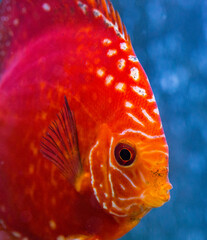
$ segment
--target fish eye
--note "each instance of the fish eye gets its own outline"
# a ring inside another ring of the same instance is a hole
[[[123,143],[118,143],[115,148],[114,153],[116,160],[117,161],[119,165],[124,166],[130,166],[134,161],[136,156],[136,152],[134,148],[131,146],[127,144]]]

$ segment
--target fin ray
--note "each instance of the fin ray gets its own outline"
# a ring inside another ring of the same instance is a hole
[[[71,111],[66,97],[65,98],[65,102],[64,106],[57,115],[57,119],[51,122],[48,128],[48,132],[42,137],[41,146],[41,151],[44,157],[51,161],[51,162],[55,164],[62,174],[68,179],[71,184],[74,184],[75,180],[81,169],[81,164],[79,151],[78,146],[78,142],[77,131],[74,117]]]
[[[114,24],[117,28],[120,33],[121,34],[123,35],[125,40],[131,45],[131,41],[126,29],[126,28],[124,24],[121,19],[120,15],[119,15],[118,11],[115,10],[110,0],[82,0],[86,3],[88,3],[94,8],[95,8],[101,12],[106,19]]]

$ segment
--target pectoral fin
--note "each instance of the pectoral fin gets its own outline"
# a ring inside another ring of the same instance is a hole
[[[71,184],[74,184],[77,177],[81,171],[82,166],[81,165],[79,150],[78,145],[78,139],[76,125],[73,113],[71,112],[66,96],[65,98],[65,102],[63,107],[57,115],[57,119],[52,122],[49,127],[48,131],[42,139],[41,144],[41,151],[44,157],[45,157],[55,164],[63,175],[66,177]]]

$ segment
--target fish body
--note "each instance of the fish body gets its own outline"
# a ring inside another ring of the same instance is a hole
[[[11,239],[95,239],[117,239],[134,227],[151,208],[160,206],[169,200],[169,191],[171,186],[168,180],[168,148],[153,93],[146,75],[135,54],[125,28],[110,2],[89,0],[50,0],[46,2],[41,0],[7,1],[3,0],[0,7],[0,37],[0,72],[0,133],[0,233],[9,235]]]

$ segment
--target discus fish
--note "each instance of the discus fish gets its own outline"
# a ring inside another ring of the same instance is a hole
[[[109,240],[118,239],[132,229],[151,208],[159,207],[169,200],[171,185],[168,179],[168,148],[155,99],[147,77],[135,54],[125,27],[117,11],[115,11],[110,1],[97,0],[2,0],[0,7],[0,165],[0,239],[59,240],[74,239]]]

